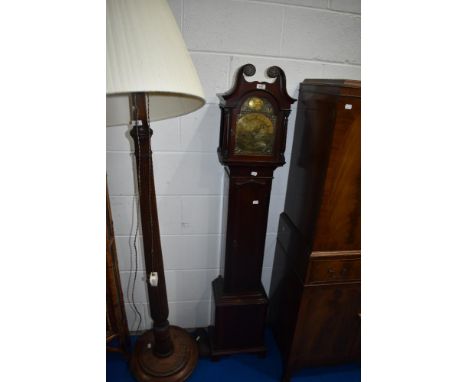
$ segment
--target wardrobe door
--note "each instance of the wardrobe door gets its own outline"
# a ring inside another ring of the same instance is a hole
[[[359,348],[356,344],[360,331],[360,282],[345,284],[316,285],[305,287],[296,331],[302,335],[296,337],[296,341],[294,345],[294,353],[298,365],[308,365],[350,361],[359,358]]]

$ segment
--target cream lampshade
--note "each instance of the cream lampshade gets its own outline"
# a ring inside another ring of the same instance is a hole
[[[161,120],[186,114],[196,110],[204,105],[204,95],[198,76],[184,42],[181,33],[166,0],[107,0],[107,19],[106,23],[107,45],[106,65],[107,103],[106,124],[109,126],[130,123],[129,93],[146,92],[149,96],[149,116],[152,121]]]

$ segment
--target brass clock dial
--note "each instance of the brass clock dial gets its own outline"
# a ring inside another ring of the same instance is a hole
[[[255,97],[253,97],[248,100],[248,106],[253,110],[261,110],[264,104],[263,100],[261,98]]]
[[[256,97],[251,97],[245,101],[241,108],[241,112],[238,116],[236,127],[236,136],[234,152],[237,155],[268,155],[272,154],[275,134],[275,127],[276,117],[273,113],[273,109],[270,103],[266,100]]]

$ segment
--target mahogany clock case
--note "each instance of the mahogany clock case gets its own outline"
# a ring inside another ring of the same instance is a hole
[[[212,357],[243,352],[265,354],[264,333],[268,299],[261,282],[261,278],[271,187],[274,169],[285,164],[284,155],[288,119],[291,105],[295,100],[287,94],[285,73],[280,68],[273,66],[268,69],[267,76],[275,79],[274,83],[249,81],[244,78],[255,75],[255,67],[248,63],[238,70],[234,87],[229,91],[219,96],[221,113],[220,136],[218,151],[219,160],[226,170],[225,187],[228,197],[224,208],[225,230],[225,255],[222,273],[212,284],[214,297],[214,326],[209,329],[209,334]]]

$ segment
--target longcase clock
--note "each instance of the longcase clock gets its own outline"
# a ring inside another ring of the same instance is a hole
[[[274,169],[285,164],[284,153],[286,141],[288,119],[291,104],[297,101],[287,94],[285,74],[281,68],[272,65],[267,71],[267,76],[274,79],[273,83],[265,82],[247,81],[246,77],[255,75],[255,68],[251,63],[240,67],[236,75],[234,87],[226,93],[219,95],[221,114],[220,137],[218,151],[218,157],[226,172],[225,185],[228,196],[224,210],[225,228],[225,255],[222,275],[212,282],[214,297],[214,326],[209,330],[212,359],[216,359],[222,355],[245,352],[265,354],[264,331],[268,299],[261,281],[262,266],[272,179]]]

